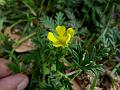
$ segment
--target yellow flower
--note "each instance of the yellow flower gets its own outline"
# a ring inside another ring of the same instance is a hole
[[[48,37],[47,38],[51,41],[52,41],[54,47],[63,47],[68,46],[68,44],[73,37],[75,32],[73,28],[69,28],[66,30],[65,26],[57,26],[56,29],[56,33],[58,34],[54,34],[51,32],[48,33]]]

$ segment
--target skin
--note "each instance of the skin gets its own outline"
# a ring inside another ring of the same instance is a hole
[[[20,73],[16,74],[12,74],[12,71],[7,67],[8,61],[2,58],[0,58],[0,90],[24,90],[28,84],[29,81],[27,76],[23,74]]]

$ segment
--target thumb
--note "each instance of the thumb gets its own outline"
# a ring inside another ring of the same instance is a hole
[[[17,75],[12,75],[2,79],[0,79],[0,87],[1,89],[0,90],[24,90],[28,83],[29,82],[28,77],[23,74],[15,74]]]

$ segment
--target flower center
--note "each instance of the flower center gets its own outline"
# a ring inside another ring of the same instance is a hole
[[[61,35],[58,39],[61,44],[64,45],[66,44],[66,37],[64,36],[61,37]]]

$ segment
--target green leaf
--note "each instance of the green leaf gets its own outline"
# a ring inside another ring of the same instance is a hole
[[[55,16],[56,20],[55,23],[56,21],[56,25],[62,25],[64,21],[65,18],[63,13],[59,12],[60,13],[56,13],[56,18]]]
[[[56,71],[56,64],[52,64],[51,69],[51,71]]]
[[[90,90],[94,90],[94,89],[96,85],[96,81],[97,83],[98,77],[100,75],[95,75],[94,79],[92,81],[90,88]]]
[[[0,45],[4,43],[5,39],[5,38],[4,34],[0,32]]]
[[[8,63],[8,67],[15,73],[21,72],[20,71],[20,69],[18,65],[14,63],[10,63],[9,65]]]
[[[0,33],[3,27],[3,20],[4,19],[0,18]]]
[[[38,16],[37,15],[34,9],[35,7],[35,5],[34,0],[22,0],[22,1],[25,5],[25,6],[29,8],[31,12],[34,16]]]
[[[47,64],[43,64],[43,69],[44,75],[51,73],[50,72],[47,66]]]
[[[4,5],[6,3],[5,0],[0,0],[0,5]]]
[[[49,16],[44,16],[46,17],[41,18],[41,21],[44,26],[52,31],[54,31],[55,27],[55,24],[53,19],[48,17]]]
[[[114,76],[115,72],[117,72],[118,69],[119,71],[120,67],[119,69],[120,65],[120,63],[118,63],[113,69],[111,72],[110,76]]]

